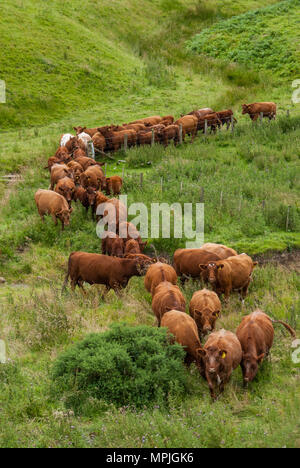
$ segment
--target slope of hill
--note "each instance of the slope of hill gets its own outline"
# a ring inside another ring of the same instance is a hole
[[[259,6],[275,2],[271,0],[255,1],[222,2],[221,7],[216,0],[210,2],[179,0],[156,0],[151,2],[144,0],[106,0],[99,2],[94,0],[78,1],[67,1],[37,2],[33,0],[9,0],[2,5],[0,24],[0,78],[6,81],[7,91],[7,103],[1,106],[0,129],[41,125],[79,115],[88,109],[101,119],[110,118],[110,108],[125,109],[133,103],[140,112],[148,106],[149,111],[159,111],[171,103],[169,94],[173,94],[173,102],[177,103],[185,98],[188,105],[195,104],[199,96],[195,89],[207,89],[205,97],[211,96],[212,101],[223,100],[218,91],[222,85],[225,94],[235,87],[216,69],[214,73],[216,86],[211,83],[211,68],[203,66],[202,60],[190,60],[182,45],[192,34],[217,21]],[[241,94],[230,92],[231,97]]]
[[[300,5],[298,0],[286,0],[274,5],[246,13],[218,23],[213,27],[204,30],[189,42],[188,47],[193,51],[220,59],[227,60],[245,65],[251,68],[269,70],[282,78],[289,79],[295,79],[300,73],[299,26]]]

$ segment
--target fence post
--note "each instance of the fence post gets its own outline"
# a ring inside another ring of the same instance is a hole
[[[152,128],[151,142],[151,146],[154,146],[155,140],[154,128],[153,130]]]
[[[220,208],[222,208],[223,200],[223,191],[221,191],[220,196]]]
[[[286,221],[286,231],[288,231],[289,221],[290,207],[289,205],[288,207]]]
[[[234,117],[235,116],[231,115],[231,131],[234,132]]]
[[[143,184],[143,173],[140,173],[140,187],[142,190]]]
[[[107,163],[105,163],[104,170],[104,174],[106,178],[107,176]]]
[[[204,187],[201,187],[200,198],[200,202],[203,203],[204,203]]]
[[[287,109],[287,117],[290,117],[290,111],[291,110]]]
[[[128,134],[125,134],[124,137],[124,150],[126,153],[128,146]]]
[[[205,120],[204,127],[204,133],[206,136],[208,127],[208,122],[206,118]]]
[[[183,143],[182,132],[182,124],[180,124],[179,127],[179,144],[181,145]]]
[[[263,121],[263,112],[260,112],[260,120],[262,124]]]
[[[90,157],[95,160],[95,150],[94,146],[93,141],[89,140],[91,141],[88,141],[88,153],[89,157]]]
[[[122,178],[124,182],[125,171],[125,168],[123,165],[122,172]]]

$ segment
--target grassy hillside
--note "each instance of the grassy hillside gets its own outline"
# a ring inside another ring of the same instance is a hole
[[[93,126],[112,122],[119,123],[152,113],[180,114],[196,106],[233,107],[238,121],[234,134],[223,130],[216,135],[199,135],[192,146],[188,140],[181,146],[135,148],[113,155],[114,161],[107,159],[107,175],[125,173],[125,193],[132,202],[205,202],[205,240],[228,244],[240,251],[261,255],[244,307],[233,293],[217,325],[234,331],[244,315],[259,307],[275,318],[286,320],[299,332],[299,250],[300,244],[299,177],[299,105],[291,106],[291,76],[284,75],[286,63],[280,49],[274,77],[269,70],[249,70],[248,63],[232,63],[226,53],[219,61],[212,54],[202,55],[187,50],[186,42],[202,31],[205,38],[224,30],[224,43],[230,43],[229,21],[247,26],[248,11],[251,18],[260,18],[260,10],[254,14],[250,11],[278,4],[273,0],[204,1],[196,0],[118,0],[54,1],[49,3],[32,0],[9,0],[2,5],[3,13],[0,19],[0,79],[6,80],[8,92],[6,105],[0,104],[0,174],[18,173],[22,182],[0,184],[0,274],[7,282],[0,286],[0,339],[5,340],[9,362],[0,366],[0,447],[299,447],[299,366],[291,361],[291,338],[277,325],[271,361],[264,363],[257,378],[247,391],[243,389],[240,368],[236,371],[224,394],[215,404],[211,403],[207,386],[193,366],[188,376],[189,395],[184,399],[170,395],[166,408],[146,409],[141,413],[129,408],[118,409],[92,400],[79,416],[67,411],[64,399],[51,395],[50,388],[52,363],[58,355],[91,332],[102,332],[113,322],[154,326],[150,295],[145,290],[142,278],[132,278],[120,298],[112,290],[103,302],[100,296],[101,287],[88,287],[86,297],[79,292],[60,294],[69,254],[73,249],[99,253],[100,245],[94,223],[79,205],[75,206],[70,225],[63,233],[48,218],[42,226],[34,202],[35,189],[49,187],[49,173],[43,169],[49,156],[54,154],[61,134],[77,124]],[[277,121],[254,125],[239,111],[242,101],[273,100],[278,103],[279,115]],[[170,256],[185,240],[149,239],[160,252]],[[287,25],[284,11],[281,29],[276,16],[264,15],[267,30],[276,24],[276,30],[283,34]],[[182,290],[188,303],[194,291],[203,287],[199,282],[188,282]],[[240,43],[249,36],[246,29],[238,34]],[[139,172],[144,174],[143,188],[139,186]],[[290,33],[297,33],[293,19]],[[280,251],[274,259],[271,250]]]
[[[299,25],[300,3],[296,0],[286,0],[272,6],[249,12],[232,18],[228,20],[218,22],[214,27],[204,30],[189,42],[189,48],[193,51],[220,59],[227,60],[249,66],[254,69],[267,70],[282,78],[293,80],[300,72]]]
[[[257,1],[222,2],[222,6],[216,1],[209,2],[180,0],[173,1],[163,0],[115,0],[112,5],[110,0],[101,1],[87,0],[83,3],[76,1],[54,1],[48,3],[31,0],[9,0],[3,4],[0,22],[0,78],[6,81],[7,91],[7,104],[1,106],[0,129],[45,125],[69,117],[74,124],[76,120],[84,117],[88,125],[109,121],[117,110],[119,118],[124,118],[128,110],[141,114],[146,111],[153,112],[166,112],[171,109],[182,111],[188,106],[226,103],[232,105],[244,97],[246,92],[236,89],[237,82],[227,78],[226,72],[194,58],[189,60],[183,44],[192,34],[217,21],[256,7],[275,3],[271,0]],[[264,85],[258,80],[254,85],[258,93]],[[251,88],[254,84],[244,76],[244,85]]]

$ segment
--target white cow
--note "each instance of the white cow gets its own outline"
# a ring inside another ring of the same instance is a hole
[[[60,142],[60,146],[65,146],[68,141],[75,136],[69,133],[66,134],[62,135]]]
[[[84,144],[86,149],[87,149],[88,143],[89,141],[93,141],[92,140],[91,136],[84,132],[81,133],[77,135],[78,139],[80,139]]]

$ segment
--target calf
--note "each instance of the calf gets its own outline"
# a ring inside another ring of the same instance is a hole
[[[205,251],[214,253],[215,254],[221,259],[225,259],[232,256],[238,255],[238,254],[235,250],[231,248],[221,244],[211,243],[206,243],[201,246],[201,249],[205,250]]]
[[[106,231],[104,231],[102,239],[102,254],[117,257],[123,258],[124,256],[124,244],[123,239],[122,239],[116,234],[112,232]]]
[[[148,292],[153,296],[155,290],[157,286],[161,283],[166,281],[174,285],[178,284],[177,283],[177,276],[176,272],[172,266],[165,263],[158,262],[155,264],[150,266],[146,274],[144,281],[144,285]]]
[[[123,183],[123,179],[121,177],[117,176],[112,176],[108,178],[106,178],[106,194],[109,195],[113,194],[114,195],[119,195],[121,192],[122,187]]]
[[[273,320],[259,309],[244,317],[236,332],[238,338],[241,344],[243,352],[241,365],[243,376],[244,386],[253,381],[258,371],[259,365],[263,360],[268,355],[273,344],[274,336],[274,332],[273,323],[280,323],[286,328],[294,339],[296,336],[295,331],[286,323],[279,320]]]
[[[192,141],[193,143],[195,137],[197,134],[198,118],[192,115],[186,115],[179,118],[181,119],[176,120],[174,124],[179,126],[182,125],[182,128],[184,132],[183,139],[184,142],[184,136],[185,134],[192,135]]]
[[[93,165],[89,167],[80,175],[80,183],[83,187],[87,189],[89,187],[93,188],[94,190],[105,189],[106,187],[106,179],[102,170],[98,165]]]
[[[70,221],[70,216],[71,210],[70,210],[67,202],[64,197],[57,193],[49,190],[45,190],[39,189],[35,195],[35,200],[39,214],[44,223],[44,215],[51,215],[55,225],[57,225],[57,218],[61,221],[63,231],[65,226],[69,225]]]
[[[229,331],[223,330],[212,333],[205,344],[202,354],[205,376],[209,386],[211,396],[214,401],[216,398],[216,389],[218,388],[221,394],[224,390],[224,386],[229,382],[233,370],[237,368],[240,364],[242,359],[242,350],[240,342],[235,334]]]
[[[79,200],[82,205],[86,210],[86,214],[87,213],[90,206],[89,201],[87,194],[87,191],[82,186],[78,185],[79,186],[75,186],[75,190],[73,199],[76,203]]]
[[[120,289],[126,287],[130,278],[134,276],[141,276],[145,274],[153,259],[147,258],[140,258],[128,259],[112,257],[106,255],[81,252],[72,252],[69,258],[68,265],[68,269],[63,286],[62,292],[67,285],[70,277],[72,290],[78,286],[83,289],[84,282],[91,284],[102,284],[106,286],[106,292],[113,288],[118,293]]]
[[[62,146],[58,148],[54,156],[57,158],[59,158],[61,162],[68,163],[71,159],[71,157],[66,147],[64,146]]]
[[[219,256],[211,252],[205,250],[201,248],[202,249],[179,249],[175,251],[173,261],[175,270],[177,274],[180,278],[183,284],[188,278],[198,278],[200,277],[203,281],[207,281],[207,272],[200,268],[200,264],[208,263],[208,262],[220,260]]]
[[[162,129],[159,135],[161,141],[165,147],[168,146],[169,142],[173,139],[175,147],[179,141],[179,125],[175,125],[171,124],[173,125],[169,125]],[[184,134],[185,136],[184,130],[182,134],[182,135],[184,141]]]
[[[243,253],[239,255],[233,256],[226,259],[199,265],[202,270],[207,272],[208,280],[218,295],[225,294],[225,302],[228,301],[230,293],[235,289],[241,293],[243,303],[247,294],[249,285],[252,278],[252,273],[257,263],[252,261],[251,257]]]
[[[190,302],[189,309],[190,315],[195,321],[197,325],[200,338],[204,337],[210,332],[214,331],[215,327],[216,321],[220,316],[221,310],[221,303],[216,293],[207,289],[203,289],[194,293]]]
[[[164,314],[161,321],[161,326],[167,328],[169,333],[173,336],[172,340],[174,340],[182,346],[186,352],[185,363],[188,367],[194,361],[200,373],[203,374],[203,370],[202,357],[203,349],[201,345],[196,324],[192,318],[187,314],[181,311],[175,310],[171,310]]]
[[[64,197],[68,203],[70,209],[71,207],[71,203],[73,199],[75,190],[75,185],[73,181],[73,180],[68,177],[59,180],[56,186],[55,191],[57,193],[58,193]]]
[[[160,327],[162,318],[165,313],[173,309],[185,312],[186,303],[183,295],[178,286],[171,283],[167,281],[163,281],[155,289],[152,299],[152,309],[157,319],[158,327]]]
[[[72,171],[67,165],[63,164],[54,164],[51,168],[51,182],[50,189],[53,190],[55,186],[58,182],[61,179],[67,177],[72,178]]]
[[[252,121],[256,121],[260,116],[262,112],[263,116],[263,117],[269,118],[271,120],[276,118],[276,114],[277,110],[276,105],[274,102],[258,102],[260,103],[244,104],[242,106],[242,114],[249,114],[250,117]]]

